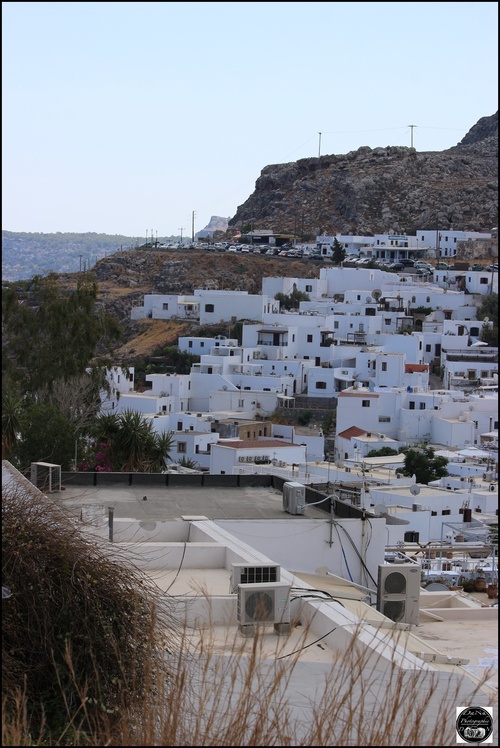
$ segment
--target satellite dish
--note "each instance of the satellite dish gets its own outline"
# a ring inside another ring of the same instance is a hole
[[[377,504],[374,508],[374,513],[377,514],[382,515],[380,514],[388,513],[388,509],[386,505],[382,504]]]
[[[414,484],[410,487],[410,491],[413,496],[417,495],[420,493],[420,489],[418,485]]]
[[[382,295],[382,291],[379,289],[374,289],[371,294],[374,299],[378,300]]]
[[[372,298],[371,296],[367,296],[365,300],[367,304],[372,302]]]

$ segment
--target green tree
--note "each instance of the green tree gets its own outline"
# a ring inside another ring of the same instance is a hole
[[[367,453],[366,457],[391,456],[393,456],[398,454],[397,450],[389,447],[383,447],[377,450],[372,450]]]
[[[445,457],[439,456],[435,456],[434,450],[428,446],[420,449],[407,449],[403,450],[405,455],[404,468],[400,468],[396,472],[408,476],[415,475],[417,483],[427,484],[440,478],[448,475],[447,465],[448,461]]]
[[[3,376],[18,381],[22,390],[33,393],[44,387],[51,389],[58,380],[66,381],[85,372],[91,361],[100,366],[104,363],[98,358],[108,354],[121,336],[121,328],[115,319],[96,308],[97,285],[89,274],[78,279],[76,289],[72,291],[65,289],[54,274],[44,278],[36,277],[26,286],[20,290],[12,287],[5,289],[2,295],[2,306],[5,341],[3,360]]]
[[[339,241],[335,236],[332,248],[332,259],[335,265],[340,265],[345,259],[346,255],[346,251],[343,245]]]
[[[274,298],[280,302],[280,308],[287,310],[294,309],[298,309],[301,301],[310,301],[310,297],[306,293],[301,291],[297,289],[296,285],[295,283],[293,289],[290,295],[281,293],[277,293]]]
[[[15,394],[8,391],[2,392],[2,459],[9,459],[10,455],[17,445],[21,430],[21,425],[20,421],[22,412],[22,400]]]
[[[498,293],[492,293],[482,297],[481,304],[477,311],[477,319],[483,322],[479,337],[480,340],[493,347],[498,347]]]
[[[11,461],[22,473],[28,470],[32,462],[48,462],[60,465],[63,470],[70,470],[73,464],[76,433],[75,427],[71,420],[62,414],[56,406],[48,403],[35,403],[27,404],[20,417],[20,437],[12,450]]]

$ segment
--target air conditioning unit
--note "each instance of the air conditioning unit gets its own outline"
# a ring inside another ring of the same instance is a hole
[[[281,578],[280,574],[281,570],[281,566],[273,563],[265,564],[251,564],[247,562],[231,563],[231,593],[237,593],[239,585],[248,584],[264,584],[280,582]]]
[[[237,610],[237,619],[241,626],[260,624],[271,624],[278,625],[290,623],[290,585],[283,583],[271,583],[267,584],[242,584],[238,585]]]
[[[498,491],[497,490],[497,485],[495,484],[491,484],[489,487],[489,491],[492,492]]]
[[[483,480],[487,482],[491,482],[493,479],[493,473],[489,472],[485,472],[484,474],[483,472]]]
[[[420,589],[420,578],[421,566],[416,564],[392,564],[388,565],[378,564],[377,610],[387,617],[395,622],[400,622],[418,625],[419,621]]]
[[[305,486],[295,481],[290,481],[283,484],[283,510],[288,513],[295,515],[302,515],[304,512],[305,498]]]
[[[246,457],[242,456],[241,455],[238,459],[239,462],[246,462]]]

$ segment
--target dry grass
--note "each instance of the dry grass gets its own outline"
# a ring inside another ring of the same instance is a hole
[[[359,631],[353,631],[342,654],[325,668],[313,695],[301,690],[304,668],[311,667],[305,655],[310,649],[311,631],[295,619],[293,649],[287,636],[279,637],[262,627],[251,640],[242,637],[234,626],[192,630],[176,618],[174,600],[164,596],[124,557],[118,562],[107,557],[102,540],[98,546],[82,535],[47,499],[31,489],[4,491],[3,524],[4,564],[2,581],[13,593],[2,605],[3,700],[2,745],[217,746],[400,746],[455,745],[454,705],[477,696],[485,706],[485,697],[478,687],[464,694],[464,681],[452,673],[444,678],[422,670],[404,670],[392,663],[388,668],[382,656],[360,646]]]
[[[160,320],[145,319],[135,323],[142,328],[136,336],[114,351],[114,355],[118,359],[130,356],[136,358],[140,358],[144,356],[152,355],[158,346],[173,345],[177,345],[179,337],[188,334],[191,327],[190,323]]]

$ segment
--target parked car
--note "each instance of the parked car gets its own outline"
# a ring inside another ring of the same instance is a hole
[[[431,271],[430,270],[426,268],[419,267],[414,269],[414,273],[413,274],[417,276],[427,276],[431,275]]]
[[[415,265],[415,261],[411,259],[407,258],[409,259],[404,258],[406,259],[401,259],[399,262],[405,267],[414,267]]]
[[[448,263],[444,262],[438,262],[436,266],[437,269],[440,270],[448,270],[450,269],[450,265]]]
[[[395,262],[387,266],[389,270],[398,271],[403,271],[405,270],[405,266],[401,263],[399,262]]]

